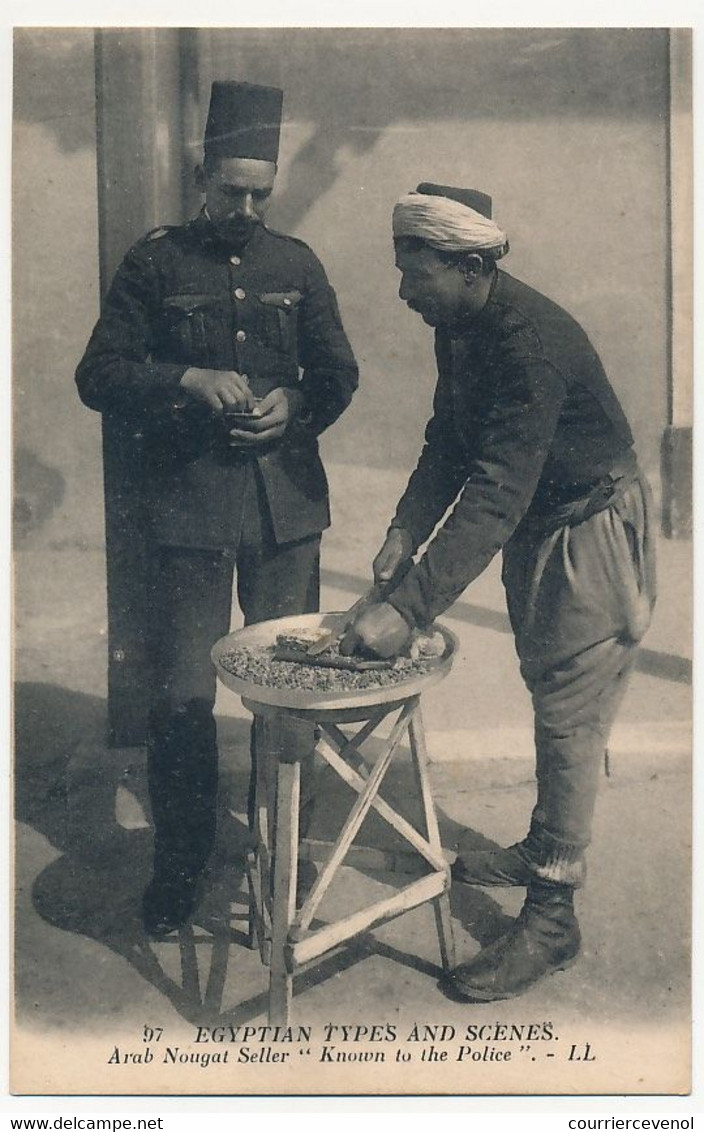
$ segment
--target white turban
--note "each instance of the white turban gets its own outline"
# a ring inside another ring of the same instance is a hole
[[[393,211],[393,238],[415,237],[442,251],[455,252],[491,252],[498,259],[508,251],[508,238],[495,222],[468,206],[448,197],[412,192],[400,198]]]

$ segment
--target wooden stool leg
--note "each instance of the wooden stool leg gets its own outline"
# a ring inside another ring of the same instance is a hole
[[[431,846],[441,855],[442,850],[435,806],[428,771],[428,758],[423,723],[420,706],[418,703],[409,723],[409,738],[416,779],[422,803],[427,838]],[[445,971],[455,966],[455,949],[448,890],[433,900],[442,966]]]
[[[295,916],[295,902],[297,879],[297,861],[300,791],[300,763],[280,762],[278,767],[275,844],[274,882],[272,917],[272,944],[269,991],[269,1023],[273,1025],[288,1025],[292,996],[292,977],[286,954],[289,932]]]

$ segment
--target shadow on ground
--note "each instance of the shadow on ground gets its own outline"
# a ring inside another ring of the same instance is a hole
[[[60,855],[40,871],[31,884],[33,910],[50,926],[93,940],[130,963],[143,979],[154,986],[186,1021],[241,1023],[266,1012],[265,989],[227,1010],[223,1003],[228,967],[237,949],[249,949],[248,913],[244,879],[244,851],[250,839],[245,824],[232,813],[243,811],[248,781],[248,723],[242,719],[221,720],[221,816],[217,851],[203,880],[201,900],[192,924],[166,941],[155,943],[143,936],[139,915],[141,894],[149,876],[152,838],[150,828],[126,829],[115,819],[118,787],[127,788],[148,813],[144,763],[138,751],[129,766],[104,746],[105,703],[100,699],[42,683],[23,683],[16,689],[16,817],[44,836]],[[295,991],[318,985],[371,956],[382,956],[436,978],[441,970],[432,963],[365,934],[295,978]],[[453,915],[481,945],[504,931],[508,919],[498,904],[483,892],[468,889],[453,891]],[[310,835],[319,840],[333,840],[348,813],[353,794],[328,768],[322,768],[317,784],[318,803]],[[415,791],[412,765],[401,760],[389,770],[382,792],[408,820],[419,820],[411,800]],[[396,850],[404,844],[377,814],[370,814],[357,840],[368,846]],[[486,849],[494,843],[440,814],[442,844]],[[366,874],[397,888],[409,882],[408,873]],[[23,1003],[22,952],[17,948],[18,1006],[20,1016],[29,1003]],[[105,1003],[96,1003],[96,1010],[105,1010]]]

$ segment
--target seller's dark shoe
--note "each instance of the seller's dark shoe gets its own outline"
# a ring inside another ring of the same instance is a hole
[[[527,897],[518,919],[505,935],[479,952],[475,959],[457,967],[443,978],[442,986],[452,998],[470,1002],[488,1002],[515,997],[523,993],[544,977],[572,965],[580,952],[581,936],[573,908],[573,887],[554,883],[532,880],[529,885]]]
[[[162,938],[184,926],[191,917],[196,903],[198,875],[190,874],[167,877],[153,877],[144,893],[142,903],[142,920],[145,933],[153,938]]]

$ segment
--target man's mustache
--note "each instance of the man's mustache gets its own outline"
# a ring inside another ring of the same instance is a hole
[[[225,219],[215,224],[215,228],[220,238],[226,242],[232,241],[240,244],[250,239],[255,230],[259,227],[261,223],[259,219]]]
[[[226,218],[218,223],[218,227],[224,230],[249,230],[255,228],[260,222],[258,218]]]

